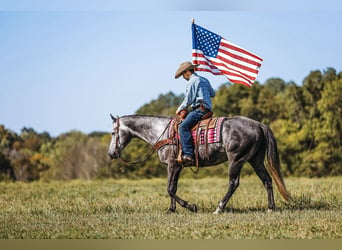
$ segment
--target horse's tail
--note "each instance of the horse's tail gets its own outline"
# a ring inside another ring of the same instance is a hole
[[[272,131],[266,126],[262,124],[261,123],[261,128],[264,134],[267,144],[267,161],[268,165],[267,169],[268,169],[275,182],[280,193],[285,200],[288,201],[292,198],[286,188],[281,172],[280,167],[280,163],[278,151],[277,144]]]

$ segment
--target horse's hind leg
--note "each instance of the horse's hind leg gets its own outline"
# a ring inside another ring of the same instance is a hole
[[[272,179],[268,173],[265,167],[264,163],[264,159],[265,151],[259,150],[254,157],[250,160],[249,161],[258,176],[266,189],[268,198],[268,206],[269,212],[275,209],[275,203],[274,199],[272,183]]]
[[[243,165],[244,161],[244,159],[240,159],[236,161],[235,160],[231,161],[230,165],[229,166],[229,185],[227,193],[225,195],[221,201],[220,201],[218,206],[214,212],[214,214],[218,214],[222,212],[223,212],[224,209],[229,200],[239,185],[240,175],[241,169]]]

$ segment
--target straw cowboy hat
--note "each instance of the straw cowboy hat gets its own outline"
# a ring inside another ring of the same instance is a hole
[[[199,66],[198,64],[192,64],[192,63],[188,61],[186,62],[185,62],[181,64],[180,65],[177,71],[176,70],[175,79],[176,79],[180,77],[183,73],[187,71],[195,68]]]

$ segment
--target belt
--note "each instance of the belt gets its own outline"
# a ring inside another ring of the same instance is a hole
[[[192,110],[201,109],[201,111],[206,112],[211,112],[211,110],[203,106],[205,105],[201,104],[199,105],[198,105],[192,108]]]

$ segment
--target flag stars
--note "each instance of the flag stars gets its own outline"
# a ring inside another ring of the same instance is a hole
[[[202,50],[205,55],[209,56],[214,57],[217,55],[219,46],[221,40],[221,36],[218,35],[214,33],[208,31],[200,27],[197,27],[196,32],[198,49]]]

